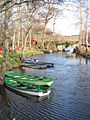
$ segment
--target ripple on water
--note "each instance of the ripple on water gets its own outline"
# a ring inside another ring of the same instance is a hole
[[[5,104],[3,99],[1,96],[3,95],[0,95],[0,112],[2,115],[0,118],[0,120],[11,120],[14,118],[16,118],[16,120],[90,120],[90,74],[90,63],[88,60],[88,64],[85,64],[85,59],[82,58],[81,62],[79,59],[80,58],[65,57],[67,56],[63,54],[44,54],[46,55],[34,56],[36,57],[42,61],[49,62],[51,61],[52,62],[56,65],[55,66],[54,68],[46,69],[42,70],[25,68],[25,69],[23,72],[29,73],[35,75],[39,75],[44,76],[53,77],[55,80],[51,87],[52,87],[52,91],[50,95],[50,96],[45,99],[38,99],[35,97],[26,98],[8,90],[6,90],[7,95],[9,100],[9,105]]]

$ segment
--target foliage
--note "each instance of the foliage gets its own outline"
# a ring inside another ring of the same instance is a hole
[[[66,48],[70,46],[70,43],[68,42],[66,42],[65,45]]]
[[[9,52],[8,57],[8,69],[12,69],[11,68],[20,66],[21,62],[20,63],[20,59],[22,56],[22,52],[18,51],[20,52]],[[25,56],[28,57],[32,56],[33,55],[42,54],[42,52],[33,50],[29,50],[31,51],[25,51]],[[3,56],[4,55],[3,52],[1,56],[2,56],[1,58],[0,56],[0,64],[1,64],[3,60]]]

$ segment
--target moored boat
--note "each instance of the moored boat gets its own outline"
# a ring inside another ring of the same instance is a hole
[[[44,50],[42,51],[46,54],[49,54],[53,52],[52,50]]]
[[[32,63],[32,65],[30,62],[30,64],[26,62],[24,63],[23,64],[22,62],[21,67],[27,67],[37,69],[46,69],[48,67],[45,65],[40,65],[36,64],[36,65]]]
[[[69,53],[73,53],[74,52],[74,48],[73,48],[67,47],[69,48],[65,48],[64,51]]]
[[[25,84],[21,82],[17,82],[16,79],[11,78],[7,77],[5,77],[4,80],[6,87],[7,87],[13,91],[15,91],[23,95],[24,94],[37,96],[41,97],[49,95],[51,91],[51,88],[49,87],[35,85],[28,83],[29,84]]]
[[[24,61],[25,64],[27,64],[28,66],[30,65],[32,65],[32,66],[41,66],[42,67],[42,66],[46,66],[46,67],[54,67],[54,63],[47,63],[47,62],[42,62],[36,59],[33,59],[33,60],[32,59],[27,59]],[[28,65],[28,64],[30,64]]]
[[[35,76],[27,74],[19,73],[21,72],[11,71],[6,71],[5,74],[6,77],[12,78],[16,80],[18,82],[20,82],[26,84],[32,83],[31,84],[43,86],[49,86],[55,81],[53,79],[49,77]]]

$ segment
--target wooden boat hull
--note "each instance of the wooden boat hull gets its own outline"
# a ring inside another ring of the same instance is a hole
[[[48,67],[45,65],[38,65],[25,63],[23,63],[22,62],[21,67],[27,67],[35,69],[46,69]]]
[[[54,67],[54,63],[41,63],[44,64],[48,67]]]
[[[50,87],[36,86],[35,85],[31,86],[28,84],[28,85],[20,83],[19,83],[11,78],[7,78],[3,79],[5,80],[5,86],[9,89],[16,92],[21,94],[32,95],[41,97],[49,95],[51,91],[51,88]]]
[[[21,82],[23,85],[23,83],[26,84],[32,84],[42,86],[49,86],[55,81],[51,78],[46,77],[36,76],[30,75],[17,72],[13,71],[6,71],[5,76],[9,78],[14,78],[12,79],[18,81],[16,82]]]
[[[50,63],[42,62],[38,61],[40,62],[33,62],[28,59],[22,64],[26,64],[27,66],[31,65],[29,66],[33,66],[36,67],[34,66],[44,68],[50,67],[54,67],[54,63]],[[28,64],[29,64],[30,65],[28,65]]]
[[[29,95],[40,97],[43,97],[49,95],[51,92],[51,90],[49,90],[45,92],[37,92],[25,91],[17,89],[5,84],[6,87],[11,90],[16,92],[17,93],[18,93],[25,96],[26,95],[24,94]]]
[[[35,80],[27,80],[15,78],[13,78],[13,80],[21,83],[22,84],[31,84],[41,86],[52,86],[50,85],[54,82],[52,81],[48,82]],[[7,77],[5,78],[10,78],[8,77]]]

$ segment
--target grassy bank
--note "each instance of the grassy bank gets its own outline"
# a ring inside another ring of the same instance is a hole
[[[8,66],[7,64],[8,68],[8,69],[12,69],[12,68],[20,66],[21,62],[20,61],[21,55],[22,57],[22,52],[20,51],[16,52],[9,52],[8,57]],[[43,52],[39,51],[32,50],[28,51],[25,51],[25,56],[28,57],[40,54],[43,54]],[[2,64],[4,54],[2,53],[0,56],[0,64]]]

